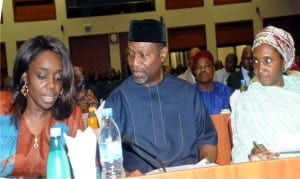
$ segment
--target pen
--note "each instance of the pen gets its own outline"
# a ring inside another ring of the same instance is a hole
[[[253,140],[254,147],[260,151],[263,152],[261,151],[265,151],[254,141]]]
[[[283,151],[281,152],[277,152],[274,154],[285,154],[296,153],[300,153],[300,151]],[[253,140],[254,147],[260,151],[263,152],[261,151],[265,151],[254,141]]]

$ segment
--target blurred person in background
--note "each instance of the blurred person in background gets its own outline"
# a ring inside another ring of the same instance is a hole
[[[227,55],[225,59],[225,68],[220,69],[215,72],[214,77],[214,81],[218,81],[227,85],[227,80],[229,75],[238,70],[237,67],[237,63],[238,59],[236,55],[237,54],[231,53]]]
[[[98,100],[91,89],[90,89],[85,76],[84,73],[84,71],[82,67],[74,66],[73,67],[75,79],[76,95],[76,102],[80,107],[82,111],[82,113],[88,113],[88,108],[91,106],[97,107],[98,105]]]
[[[196,47],[191,48],[188,52],[188,56],[187,54],[188,58],[186,60],[187,69],[186,70],[184,73],[178,75],[178,78],[182,79],[189,82],[193,84],[197,83],[196,82],[195,78],[191,70],[193,63],[193,58],[195,54],[199,51],[200,51],[200,49]]]
[[[0,93],[0,115],[5,115],[10,114],[10,108],[13,102],[12,93],[12,78],[9,76],[7,76],[3,81],[3,85],[1,90]]]
[[[224,67],[224,66],[221,60],[216,60],[214,64],[215,68],[215,71],[220,70],[218,69],[223,69]]]
[[[118,75],[116,71],[113,67],[108,67],[105,71],[105,77],[100,81],[99,79],[95,84],[97,97],[100,101],[101,99],[105,100],[108,96],[115,88],[119,86],[122,81]]]
[[[241,67],[239,71],[234,72],[231,74],[229,76],[227,80],[227,84],[232,90],[239,89],[240,89],[241,84],[241,80],[245,80],[247,86],[249,85],[251,80],[253,77],[253,66],[251,61],[252,57],[252,47],[249,45],[248,45],[244,47],[242,51],[241,62]]]
[[[164,65],[163,67],[163,71],[169,73],[169,74],[173,74],[173,68],[172,67],[168,65]]]

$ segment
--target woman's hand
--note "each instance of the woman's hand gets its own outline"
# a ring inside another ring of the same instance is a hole
[[[277,159],[279,157],[279,153],[276,153],[271,151],[267,149],[266,148],[263,144],[256,144],[254,141],[254,146],[251,151],[251,152],[248,157],[250,161],[259,161],[273,159]]]

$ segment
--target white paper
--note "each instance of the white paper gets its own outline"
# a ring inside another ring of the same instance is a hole
[[[294,152],[300,153],[300,136],[298,135],[286,134],[283,133],[276,135],[272,137],[275,141],[279,141],[276,143],[272,144],[272,146],[270,146],[270,150],[274,151],[275,152],[291,153]]]
[[[215,163],[211,163],[206,159],[202,159],[201,161],[195,164],[181,165],[182,166],[168,167],[166,168],[166,172],[171,172],[190,169],[202,168],[204,167],[219,166]],[[161,167],[160,169],[156,169],[151,171],[145,174],[148,174],[146,175],[150,174],[154,174],[163,173],[163,169]]]
[[[96,179],[96,147],[97,141],[96,136],[93,130],[89,127],[83,132],[77,129],[77,133],[75,138],[68,136],[65,133],[64,135],[66,142],[68,150],[68,155],[72,166],[73,172],[75,179],[85,179],[87,178],[92,179]]]

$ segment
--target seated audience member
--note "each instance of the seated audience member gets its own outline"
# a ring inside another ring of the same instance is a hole
[[[87,81],[85,75],[84,76],[84,71],[82,67],[75,66],[73,67],[75,79],[76,93],[76,102],[80,107],[82,111],[82,113],[88,113],[88,109],[90,106],[94,106],[97,107],[98,105],[98,100],[91,89],[90,89],[88,84],[87,86]]]
[[[87,74],[83,68],[80,69],[82,69],[82,73],[84,73],[86,80],[87,84],[90,85],[94,85],[95,81],[96,81],[95,78],[96,75],[94,71],[88,71]]]
[[[11,176],[26,178],[42,178],[46,177],[46,169],[49,146],[50,127],[53,125],[61,126],[63,131],[74,137],[78,129],[84,129],[84,124],[81,115],[80,107],[76,107],[76,103],[74,97],[75,92],[74,85],[74,76],[70,56],[66,48],[61,41],[51,36],[37,36],[24,42],[21,46],[17,53],[13,70],[13,94],[12,115],[0,116],[0,129],[1,133],[0,138],[0,177]]]
[[[101,81],[97,81],[95,84],[95,85],[97,89],[97,98],[100,99],[106,99],[107,97],[122,81],[118,78],[117,73],[115,69],[111,67],[110,67],[106,69],[105,74],[105,78]]]
[[[109,67],[108,69],[107,67],[106,74],[106,80],[105,80],[107,84],[118,83],[119,81],[119,79],[116,71],[113,67]]]
[[[6,76],[8,77],[5,77],[2,84],[0,84],[1,86],[1,91],[11,91],[12,89],[12,78],[10,76]]]
[[[126,54],[126,60],[122,60],[121,64],[122,66],[122,74],[121,79],[122,81],[126,79],[127,77],[131,75],[130,69],[128,64],[127,57],[127,50],[123,50],[126,51],[122,53],[125,54]]]
[[[10,114],[11,106],[13,102],[12,95],[12,78],[8,76],[3,80],[3,86],[1,86],[2,88],[0,92],[0,115],[6,115]]]
[[[194,47],[190,49],[187,54],[188,56],[186,60],[187,68],[185,72],[181,74],[178,75],[178,78],[185,80],[193,84],[197,83],[196,82],[195,78],[191,70],[193,63],[192,65],[193,61],[193,58],[196,53],[200,51],[200,49],[196,47]]]
[[[173,70],[172,67],[168,65],[164,65],[163,67],[163,71],[169,73],[169,74],[173,74]]]
[[[183,64],[178,64],[176,68],[175,69],[173,74],[178,77],[179,75],[184,73],[185,72],[187,68],[182,65]]]
[[[163,72],[162,66],[168,55],[168,49],[166,45],[166,40],[165,25],[158,21],[150,19],[146,20],[135,20],[131,21],[128,37],[128,61],[132,74],[118,87],[107,98],[105,107],[112,107],[114,118],[120,130],[122,136],[126,136],[130,138],[137,144],[145,148],[150,152],[162,160],[163,164],[167,167],[189,164],[194,164],[204,158],[212,162],[216,162],[217,147],[217,135],[211,119],[198,93],[193,85],[170,74]],[[123,149],[124,161],[124,167],[127,172],[139,171],[145,173],[161,167],[160,163],[145,153],[134,146],[125,146]]]
[[[250,84],[247,91],[240,94],[232,110],[231,121],[233,133],[233,143],[232,158],[233,162],[243,162],[255,160],[261,160],[280,157],[281,158],[296,156],[300,156],[299,150],[300,142],[300,124],[299,120],[300,98],[300,79],[296,77],[284,75],[285,71],[291,67],[295,54],[294,41],[291,35],[284,30],[273,26],[267,26],[258,33],[255,38],[253,44],[253,59],[252,59],[255,75],[258,81]],[[253,140],[259,144],[261,150],[254,149]],[[281,154],[277,153],[286,150],[283,148],[290,148],[291,150]]]
[[[223,69],[224,67],[224,66],[221,60],[216,60],[214,65],[215,67],[215,71],[220,70],[218,69]]]
[[[197,83],[195,85],[196,88],[202,98],[204,103],[208,110],[209,114],[218,114],[220,113],[222,109],[229,109],[229,99],[231,94],[231,90],[227,86],[220,82],[215,82],[213,81],[214,71],[214,62],[212,54],[208,51],[204,50],[201,50],[194,56],[193,61],[193,66],[192,70],[194,75],[195,75]]]
[[[104,82],[105,81],[106,75],[106,70],[100,70],[98,74],[98,77],[96,83],[97,81]]]
[[[227,80],[229,75],[234,72],[238,70],[237,67],[237,62],[238,60],[236,54],[230,53],[232,54],[228,54],[225,59],[225,68],[220,69],[215,72],[213,81],[218,81],[227,85]]]
[[[241,59],[241,67],[239,71],[234,72],[231,74],[229,76],[227,80],[227,84],[232,90],[239,89],[240,89],[241,84],[241,80],[245,80],[247,87],[250,83],[251,78],[252,80],[253,74],[253,66],[251,62],[252,54],[252,50],[251,46],[248,45],[243,48]]]

